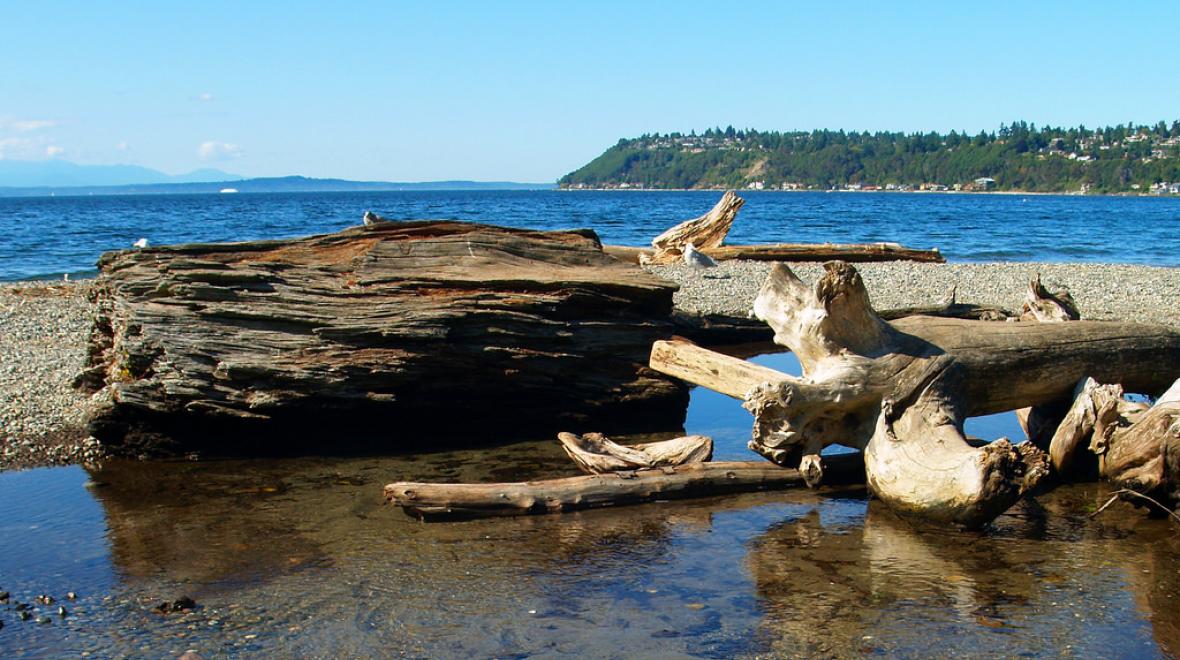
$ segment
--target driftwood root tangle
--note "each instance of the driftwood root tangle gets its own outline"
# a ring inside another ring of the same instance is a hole
[[[1051,292],[1043,285],[1039,273],[1032,281],[1031,279],[1022,310],[1021,320],[1027,321],[1052,322],[1060,322],[1080,319],[1080,313],[1076,304],[1068,290],[1061,289],[1056,292]]]
[[[712,458],[713,444],[711,437],[697,435],[686,436],[664,441],[629,446],[619,445],[600,433],[589,433],[580,436],[572,433],[564,432],[558,434],[558,439],[568,456],[585,472],[592,474],[662,467],[671,467],[708,461]]]
[[[653,252],[640,254],[640,262],[646,264],[663,264],[674,263],[682,259],[686,245],[690,243],[698,250],[704,251],[721,245],[732,226],[738,212],[745,202],[732,191],[727,191],[713,208],[703,216],[679,224],[658,235],[652,242]]]
[[[1046,474],[1046,457],[1033,446],[974,448],[966,440],[961,429],[965,418],[1051,403],[1065,398],[1087,373],[1104,382],[1119,382],[1130,391],[1159,392],[1172,381],[1166,375],[1180,372],[1180,333],[1169,328],[1132,324],[1077,321],[1063,324],[1003,323],[917,316],[886,323],[873,309],[859,273],[843,262],[829,262],[814,285],[806,285],[783,264],[775,266],[754,303],[755,313],[775,331],[775,342],[793,350],[804,370],[800,378],[749,365],[682,342],[657,342],[649,362],[654,369],[743,399],[756,418],[750,447],[777,463],[809,471],[813,484],[824,476],[812,467],[822,448],[834,443],[865,450],[867,480],[876,494],[892,506],[928,517],[979,526],[1007,508]]]

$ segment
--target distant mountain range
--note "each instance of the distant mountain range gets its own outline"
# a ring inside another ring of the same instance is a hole
[[[42,188],[47,187],[104,186],[116,186],[138,184],[190,183],[241,180],[241,176],[214,169],[200,169],[186,174],[170,175],[160,171],[135,165],[83,165],[61,160],[31,161],[0,160],[0,187]]]
[[[533,190],[555,188],[553,183],[483,182],[465,181],[405,182],[363,181],[312,178],[301,176],[246,178],[214,169],[203,169],[180,175],[169,175],[159,171],[132,165],[80,165],[64,161],[14,161],[0,160],[0,196],[101,195],[174,194],[200,194],[230,191],[246,193],[420,190]]]

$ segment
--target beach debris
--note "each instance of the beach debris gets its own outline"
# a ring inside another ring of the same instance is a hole
[[[478,517],[547,514],[658,501],[800,487],[805,483],[798,470],[783,468],[766,462],[706,461],[670,467],[611,472],[516,483],[461,483],[457,484],[401,482],[385,485],[384,493],[386,500],[407,514],[425,521],[470,519]],[[863,464],[858,453],[826,457],[829,483],[855,483],[864,481]]]
[[[141,237],[133,243],[133,247],[141,249],[145,248],[149,246],[149,242],[147,238],[143,238]]]
[[[697,251],[693,243],[689,242],[684,246],[683,259],[684,263],[693,268],[712,268],[718,265],[713,259],[701,252]]]
[[[653,252],[640,254],[640,262],[646,264],[665,264],[674,263],[682,258],[686,244],[692,243],[699,250],[720,246],[724,240],[745,201],[733,191],[727,191],[712,209],[704,215],[681,223],[667,230],[651,241]]]
[[[1030,442],[1016,445],[1002,439],[974,448],[962,433],[965,418],[1044,404],[1066,397],[1075,387],[1077,373],[1090,373],[1098,382],[1120,382],[1131,391],[1157,392],[1167,387],[1180,371],[1180,331],[1169,327],[1116,322],[1022,323],[1018,325],[916,315],[888,323],[874,311],[858,271],[847,263],[829,262],[813,285],[804,284],[785,264],[775,265],[754,302],[755,314],[773,328],[776,342],[791,349],[803,365],[803,379],[696,346],[684,340],[655,342],[650,362],[653,369],[743,400],[755,419],[750,448],[778,464],[799,469],[810,485],[825,483],[823,449],[832,443],[863,451],[868,485],[875,495],[896,510],[971,527],[987,523],[1036,486],[1050,472],[1050,457]],[[1106,454],[1107,469],[1117,462],[1115,454]],[[1171,407],[1154,416],[1163,422]]]
[[[601,433],[576,434],[564,432],[558,434],[559,441],[569,457],[585,472],[592,474],[661,467],[667,467],[707,461],[712,457],[713,440],[707,436],[697,435],[685,436],[665,441],[642,444],[630,447],[615,443]]]
[[[1030,281],[1020,318],[1022,321],[1061,322],[1080,319],[1080,313],[1075,302],[1068,290],[1062,287],[1055,292],[1051,292],[1041,283],[1041,277],[1039,273]]]

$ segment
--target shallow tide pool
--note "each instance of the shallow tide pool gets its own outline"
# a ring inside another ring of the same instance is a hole
[[[901,520],[860,489],[763,493],[546,516],[423,525],[381,502],[382,485],[395,480],[500,481],[576,474],[556,442],[545,438],[494,448],[401,456],[134,463],[112,462],[95,471],[73,467],[0,474],[0,589],[12,595],[0,608],[0,656],[170,657],[193,648],[206,657],[249,655],[316,657],[404,656],[423,657],[727,657],[757,655],[816,655],[1164,657],[1180,652],[1180,542],[1174,525],[1120,503],[1091,520],[1108,491],[1098,484],[1067,486],[1017,506],[982,533],[968,533]],[[732,399],[695,389],[684,430],[714,436],[717,459],[748,459],[749,415]],[[968,433],[985,437],[1021,437],[1012,414],[972,420]],[[185,595],[197,601],[192,611],[162,614],[155,607]],[[790,371],[791,356],[775,355],[757,361]],[[17,602],[34,604],[29,621],[18,619]],[[52,606],[33,602],[41,593],[58,599]]]

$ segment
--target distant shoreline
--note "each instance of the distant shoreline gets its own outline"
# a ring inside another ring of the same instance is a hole
[[[566,188],[558,187],[554,190],[561,192],[721,192],[732,190],[739,194],[748,193],[779,193],[788,194],[813,193],[879,194],[954,195],[976,195],[1084,197],[1136,197],[1180,200],[1180,195],[1168,194],[1163,195],[1137,192],[1109,193],[1053,192],[1009,191],[959,191],[949,190],[945,191],[921,190],[817,190],[745,189],[720,187],[716,188]]]

